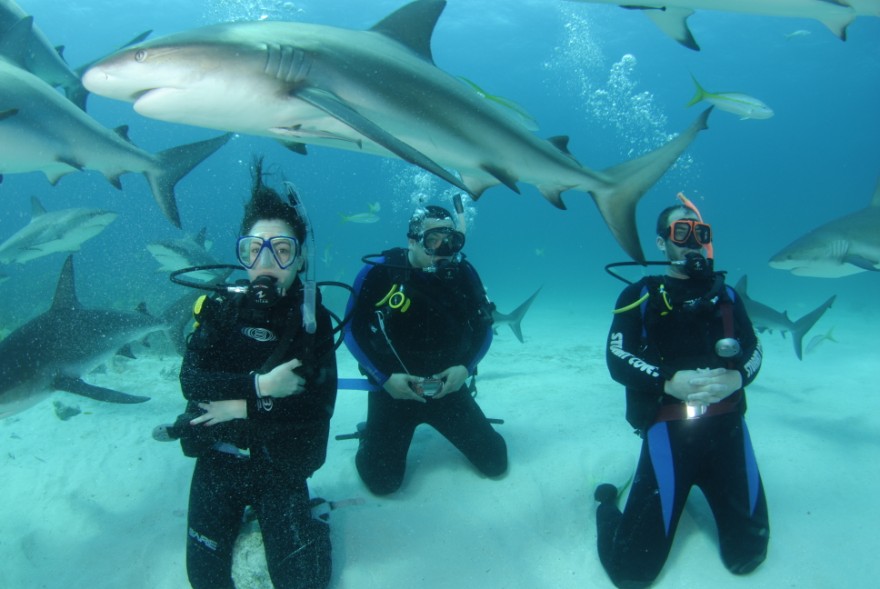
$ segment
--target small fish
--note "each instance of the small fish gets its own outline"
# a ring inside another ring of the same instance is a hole
[[[715,93],[706,91],[699,83],[694,76],[692,76],[696,89],[695,95],[686,106],[691,106],[702,101],[706,101],[720,109],[740,116],[741,120],[748,119],[770,119],[774,114],[772,109],[756,98],[742,93],[728,92]]]
[[[340,213],[342,223],[349,222],[363,224],[370,224],[378,222],[380,218],[377,213],[380,211],[380,203],[378,202],[368,205],[368,212],[357,213],[350,215],[345,215]]]
[[[811,31],[800,29],[802,30],[796,30],[792,32],[785,34],[784,37],[788,40],[798,37],[805,37],[811,35]]]
[[[809,354],[813,352],[817,348],[819,344],[826,340],[836,343],[839,341],[833,338],[833,331],[834,327],[832,326],[825,334],[821,334],[813,336],[808,343],[805,349],[805,353]]]

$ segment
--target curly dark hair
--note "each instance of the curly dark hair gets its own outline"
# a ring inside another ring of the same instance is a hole
[[[290,185],[286,183],[287,196],[286,201],[277,191],[263,183],[263,157],[254,160],[252,172],[252,182],[251,196],[244,208],[244,214],[238,235],[247,235],[258,221],[275,219],[283,221],[291,226],[298,241],[302,243],[306,236],[306,223],[298,214],[294,206],[297,199],[296,193]]]

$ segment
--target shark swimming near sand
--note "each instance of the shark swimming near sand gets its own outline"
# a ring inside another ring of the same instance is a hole
[[[588,3],[614,4],[626,9],[641,11],[666,34],[687,48],[699,51],[700,48],[688,25],[687,20],[696,10],[711,10],[779,17],[786,17],[818,20],[842,40],[846,40],[847,27],[859,16],[880,16],[880,3],[876,0],[639,0],[635,2],[623,0],[571,0]]]
[[[497,332],[498,327],[504,325],[509,326],[520,343],[524,343],[521,325],[522,320],[543,287],[539,287],[530,297],[509,314],[504,314],[496,309],[492,311],[493,329]]]
[[[102,401],[114,403],[139,403],[147,401],[148,397],[132,395],[86,383],[82,377],[111,357],[123,346],[164,327],[161,321],[144,313],[83,308],[76,296],[74,278],[73,259],[69,256],[63,266],[52,305],[50,309],[16,329],[0,342],[0,420],[31,407],[46,397],[54,390],[63,390]]]
[[[218,265],[219,263],[209,252],[209,244],[206,240],[206,228],[203,228],[195,237],[187,236],[182,238],[164,240],[148,244],[146,248],[157,262],[161,264],[159,272],[171,272],[192,267]],[[186,274],[188,279],[206,283],[217,282],[222,282],[231,274],[232,270],[228,268],[218,268],[194,271]]]
[[[657,181],[707,125],[708,109],[686,130],[653,152],[599,172],[580,165],[568,149],[568,137],[540,139],[466,84],[435,66],[430,45],[433,31],[446,2],[442,0],[417,0],[395,11],[366,31],[302,23],[265,21],[220,24],[138,43],[98,62],[84,74],[83,83],[92,93],[133,103],[134,109],[144,116],[172,122],[275,138],[304,154],[306,143],[404,159],[421,167],[477,198],[487,189],[500,183],[519,193],[518,183],[533,184],[554,206],[565,208],[560,193],[571,189],[589,193],[617,241],[630,256],[639,261],[645,260],[636,230],[635,215],[637,201]]]
[[[73,208],[47,212],[37,197],[31,197],[32,216],[31,221],[0,245],[0,262],[5,264],[16,263],[22,264],[35,259],[58,252],[77,252],[84,242],[96,236],[118,217],[117,213],[98,209]]]
[[[168,219],[180,228],[180,221],[174,190],[175,185],[196,166],[227,142],[229,135],[168,149],[157,154],[152,154],[137,147],[127,138],[127,128],[121,127],[114,132],[104,127],[57,92],[43,80],[5,59],[0,58],[0,174],[42,171],[53,185],[64,175],[86,169],[98,170],[116,187],[121,189],[120,176],[128,172],[139,172],[147,178],[154,198]]]
[[[750,298],[747,292],[747,276],[744,275],[736,284],[735,289],[745,306],[754,328],[760,332],[767,331],[771,333],[775,330],[785,336],[786,332],[791,334],[795,352],[798,359],[802,359],[803,353],[803,339],[809,331],[831,306],[835,300],[836,295],[831,297],[815,309],[796,321],[790,319],[786,311],[780,312],[767,305]]]
[[[822,225],[796,240],[771,257],[769,264],[773,268],[791,271],[794,275],[815,277],[836,278],[867,271],[875,272],[880,270],[880,180],[879,180],[872,199],[868,207]]]

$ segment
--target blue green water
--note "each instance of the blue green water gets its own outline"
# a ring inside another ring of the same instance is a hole
[[[880,18],[861,17],[849,29],[849,40],[842,42],[816,21],[700,12],[689,20],[703,51],[688,51],[661,33],[644,15],[615,7],[566,2],[451,1],[441,17],[432,41],[436,64],[444,70],[473,80],[490,93],[514,100],[538,120],[540,136],[569,135],[571,152],[587,167],[601,169],[640,154],[687,127],[702,107],[684,108],[693,93],[691,73],[710,91],[739,91],[759,98],[776,111],[773,119],[742,121],[730,113],[713,112],[709,131],[700,136],[677,165],[643,199],[639,209],[640,235],[649,258],[653,253],[651,229],[656,213],[683,189],[715,227],[718,268],[752,276],[752,290],[778,306],[811,308],[830,293],[840,294],[840,305],[861,305],[878,292],[875,276],[862,275],[836,280],[798,278],[768,267],[767,258],[799,235],[832,218],[865,207],[877,182],[876,138],[880,129],[880,111],[875,107],[880,88]],[[449,186],[402,162],[316,147],[305,158],[288,152],[268,139],[241,136],[230,143],[179,184],[177,193],[185,230],[193,233],[206,226],[216,258],[231,262],[234,234],[249,184],[247,164],[259,153],[301,192],[312,215],[320,256],[319,279],[352,279],[361,255],[404,242],[405,221],[418,194],[439,203],[450,196]],[[491,293],[516,303],[540,284],[548,284],[547,295],[612,297],[619,285],[601,272],[605,263],[625,258],[584,193],[566,193],[567,212],[556,211],[529,185],[518,196],[502,186],[490,189],[474,207],[476,214],[466,251],[483,273]],[[77,255],[82,298],[101,304],[132,305],[177,294],[144,247],[148,242],[182,236],[160,215],[141,176],[126,175],[122,193],[114,189],[96,172],[68,175],[53,189],[40,173],[9,175],[1,186],[0,234],[4,239],[28,220],[30,195],[38,195],[49,210],[82,205],[118,211],[121,217]],[[53,2],[38,0],[20,3],[53,42],[65,46],[65,57],[74,66],[99,57],[149,27],[156,36],[221,21],[273,18],[364,29],[399,6],[400,2],[306,1],[125,2]],[[128,124],[132,140],[152,152],[214,135],[208,130],[149,120],[133,112],[130,105],[92,96],[88,112],[107,127]],[[16,324],[45,305],[63,258],[58,254],[21,267],[6,267],[8,297],[0,303],[0,321]],[[371,202],[381,202],[380,222],[369,225],[340,224],[339,215],[363,212]],[[798,29],[811,34],[785,38]]]

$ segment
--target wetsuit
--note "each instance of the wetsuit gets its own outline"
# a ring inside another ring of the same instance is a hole
[[[500,476],[507,469],[507,449],[503,438],[493,429],[466,386],[439,399],[427,398],[426,403],[392,398],[382,387],[392,373],[408,372],[414,376],[429,377],[455,365],[464,365],[472,375],[492,341],[492,309],[475,269],[463,259],[446,277],[410,267],[405,249],[398,248],[383,253],[377,264],[367,264],[358,275],[348,307],[353,316],[346,328],[345,342],[374,388],[368,394],[368,418],[356,458],[357,469],[364,483],[375,494],[388,494],[398,489],[403,481],[407,454],[415,428],[422,423],[431,425],[454,445],[486,476]],[[394,298],[387,297],[392,291],[402,293]]]
[[[722,559],[729,570],[737,574],[749,573],[764,560],[770,534],[765,496],[744,418],[746,403],[743,388],[708,408],[707,413],[689,420],[686,404],[664,392],[664,384],[678,370],[723,367],[740,371],[744,388],[754,379],[761,365],[761,349],[744,307],[733,289],[723,284],[723,275],[687,280],[652,276],[626,288],[618,299],[617,308],[632,307],[615,315],[610,331],[606,356],[612,378],[626,386],[627,419],[643,438],[641,454],[624,512],[620,513],[615,501],[605,499],[597,509],[598,547],[600,559],[616,587],[646,587],[656,579],[666,560],[691,486],[698,486],[705,495],[717,525]],[[731,361],[714,354],[715,341],[730,336],[740,341],[741,353]],[[646,295],[650,295],[640,305],[631,305]]]
[[[311,517],[307,478],[325,462],[329,423],[335,405],[337,380],[336,365],[329,315],[321,304],[317,309],[318,329],[309,335],[301,325],[301,287],[298,282],[293,289],[297,296],[285,296],[267,312],[250,312],[242,295],[210,298],[197,307],[197,326],[188,343],[180,374],[182,391],[188,402],[187,413],[199,415],[198,402],[243,399],[247,401],[247,419],[237,419],[211,426],[190,426],[190,433],[180,438],[186,455],[198,456],[191,485],[188,516],[187,567],[190,582],[195,589],[233,589],[231,574],[233,547],[240,530],[246,506],[251,506],[260,523],[271,581],[276,589],[310,589],[327,587],[331,568],[329,526]],[[253,371],[264,372],[295,357],[303,363],[295,371],[306,379],[305,392],[284,398],[257,398]]]

